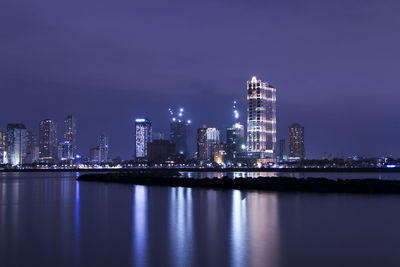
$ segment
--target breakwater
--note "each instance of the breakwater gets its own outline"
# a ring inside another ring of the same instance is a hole
[[[226,177],[221,179],[213,178],[196,179],[186,178],[180,178],[170,172],[153,172],[149,171],[140,173],[120,173],[92,174],[82,174],[76,180],[81,181],[116,183],[155,186],[186,187],[198,188],[221,189],[258,190],[286,192],[308,192],[331,193],[357,193],[380,194],[400,194],[400,181],[371,179],[332,180],[325,178],[311,178],[303,179],[280,177],[237,178],[233,179]]]

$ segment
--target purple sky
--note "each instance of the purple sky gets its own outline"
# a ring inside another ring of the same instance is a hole
[[[193,123],[190,145],[194,151],[195,129],[204,124],[224,129],[232,123],[232,100],[239,100],[244,108],[241,117],[245,123],[246,81],[254,74],[277,87],[277,100],[278,138],[287,138],[287,126],[295,121],[304,125],[307,157],[320,158],[324,150],[338,156],[358,155],[365,156],[400,156],[400,121],[398,104],[400,97],[400,36],[398,32],[400,21],[398,1],[358,0],[288,0],[284,1],[240,0],[197,1],[193,0],[145,0],[141,1],[125,0],[1,0],[0,5],[0,78],[1,104],[0,129],[4,129],[9,122],[22,122],[36,133],[40,119],[51,118],[58,120],[61,133],[63,117],[72,112],[78,119],[78,145],[81,154],[88,154],[88,148],[96,145],[97,136],[103,131],[110,136],[111,155],[129,158],[133,153],[133,117],[144,115],[152,119],[154,130],[168,132],[168,108],[184,106]]]

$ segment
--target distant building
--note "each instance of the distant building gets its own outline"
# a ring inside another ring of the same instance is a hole
[[[284,162],[287,161],[287,150],[286,141],[285,139],[281,139],[279,142],[279,160],[280,162]]]
[[[142,160],[146,160],[147,158],[147,144],[151,142],[152,142],[152,124],[150,120],[145,118],[139,118],[135,120],[135,158],[140,161]]]
[[[188,153],[188,148],[187,141],[189,133],[189,131],[190,121],[186,122],[182,121],[179,119],[175,120],[177,121],[172,121],[170,125],[170,139],[173,144],[175,144],[175,152],[186,157]]]
[[[0,132],[0,164],[6,164],[7,162],[7,160],[6,155],[7,157],[6,148],[6,133],[4,132]]]
[[[214,162],[219,165],[224,164],[226,161],[226,154],[227,156],[226,149],[226,144],[218,144],[214,145]]]
[[[108,162],[109,156],[109,143],[108,136],[104,135],[106,134],[101,134],[98,139],[98,145],[100,152],[99,162],[101,163],[105,163]]]
[[[36,138],[34,134],[30,131],[27,131],[26,140],[26,154],[25,163],[27,163],[29,164],[34,162],[38,160],[37,154],[36,151]]]
[[[53,120],[49,119],[45,119],[40,122],[39,127],[39,160],[47,162],[53,162],[57,161],[58,157],[58,148],[57,127],[57,123]]]
[[[7,137],[6,141],[7,159],[7,163],[13,165],[19,165],[24,163],[26,156],[26,145],[27,131],[25,125],[21,124],[7,124]]]
[[[98,147],[94,147],[96,148],[91,148],[89,151],[89,159],[90,163],[95,164],[99,164],[100,162],[100,148]]]
[[[73,153],[73,147],[72,143],[68,141],[65,141],[60,143],[60,153],[59,158],[63,161],[69,161],[73,159],[72,157]]]
[[[191,120],[185,119],[184,118],[184,109],[180,107],[179,111],[178,111],[174,113],[172,109],[170,107],[169,111],[171,116],[170,131],[170,140],[174,145],[175,143],[175,153],[181,155],[182,155],[184,159],[188,154],[188,147],[187,140],[189,135],[190,129]]]
[[[226,138],[227,136],[226,150],[226,154],[227,160],[233,161],[233,160],[237,158],[238,154],[244,151],[246,148],[244,137],[244,126],[239,123],[237,123],[232,126],[233,127],[227,128]]]
[[[199,128],[198,131],[197,145],[198,151],[198,158],[200,161],[204,161],[213,162],[214,160],[214,146],[218,144],[219,144],[219,135],[220,135],[219,131],[215,128],[210,128],[204,125],[203,128]]]
[[[165,163],[165,162],[173,160],[175,153],[175,144],[167,140],[153,140],[152,142],[148,143],[148,151],[147,158],[148,162],[153,163]]]
[[[298,160],[304,160],[305,158],[304,136],[304,127],[297,123],[295,123],[288,127],[288,136],[289,156],[289,160],[293,161]]]
[[[266,82],[259,80],[254,76],[251,81],[247,81],[248,116],[247,121],[247,150],[250,154],[259,158],[273,158],[275,153],[276,135],[276,109],[275,105],[276,101],[276,89]]]
[[[165,140],[165,134],[161,132],[153,132],[152,140]]]
[[[64,150],[64,152],[68,152],[68,154],[64,154],[64,159],[74,160],[77,152],[77,148],[76,137],[77,134],[76,123],[75,117],[71,115],[68,115],[64,121],[64,143],[67,147],[71,146],[71,149],[67,148],[69,149]]]

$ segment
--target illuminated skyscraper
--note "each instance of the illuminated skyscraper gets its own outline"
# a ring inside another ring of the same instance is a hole
[[[184,109],[180,107],[179,112],[178,111],[175,115],[171,108],[169,111],[171,116],[170,133],[170,140],[174,145],[175,143],[175,153],[179,154],[184,156],[184,158],[188,155],[188,150],[187,139],[189,135],[189,127],[191,123],[191,120],[186,119],[185,121],[184,116]]]
[[[55,162],[58,157],[58,150],[57,125],[55,121],[50,119],[45,119],[40,122],[39,127],[39,159],[46,162]]]
[[[304,136],[304,127],[297,123],[295,123],[288,127],[288,140],[289,152],[289,160],[304,160],[305,158]]]
[[[152,125],[151,121],[145,118],[139,118],[135,120],[135,158],[138,160],[146,160],[147,156],[147,144],[152,141]]]
[[[74,116],[70,115],[68,115],[64,121],[64,147],[63,152],[65,159],[69,159],[72,160],[74,159],[77,152],[76,136],[77,132],[76,127],[76,121]]]
[[[276,89],[266,82],[259,80],[254,76],[251,81],[247,81],[248,116],[247,121],[247,151],[259,158],[267,158],[274,157],[276,140]]]
[[[219,139],[220,135],[219,131],[215,128],[210,128],[204,125],[203,127],[198,129],[198,140],[197,144],[198,150],[198,159],[202,161],[206,161],[213,162],[214,160],[214,147],[219,144]]]
[[[26,158],[24,163],[32,163],[37,160],[35,151],[36,147],[36,139],[35,135],[31,131],[27,131],[26,140]]]
[[[6,133],[4,132],[0,132],[0,164],[4,164],[7,163],[6,154],[7,156],[6,149]]]
[[[23,164],[26,156],[26,141],[27,131],[25,125],[21,124],[7,124],[7,136],[6,140],[7,154],[7,163],[12,165],[16,165]]]

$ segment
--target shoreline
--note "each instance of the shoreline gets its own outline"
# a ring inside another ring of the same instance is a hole
[[[228,189],[269,191],[284,192],[303,192],[326,193],[385,194],[400,194],[400,181],[390,180],[368,179],[361,179],[333,180],[325,178],[311,178],[303,179],[284,177],[239,178],[233,179],[226,177],[220,179],[216,178],[205,178],[199,179],[174,177],[165,172],[153,173],[150,172],[141,174],[117,174],[113,173],[101,174],[83,174],[78,177],[76,181],[111,183],[118,183],[135,185],[156,186],[179,187],[214,189]]]
[[[302,173],[306,172],[315,173],[400,173],[400,168],[223,168],[225,169],[217,168],[130,168],[108,169],[84,169],[75,168],[71,169],[6,169],[0,170],[0,172],[81,172],[122,173],[131,173],[147,171],[167,171],[190,172],[280,172],[278,173],[286,172],[290,173],[297,172]]]

